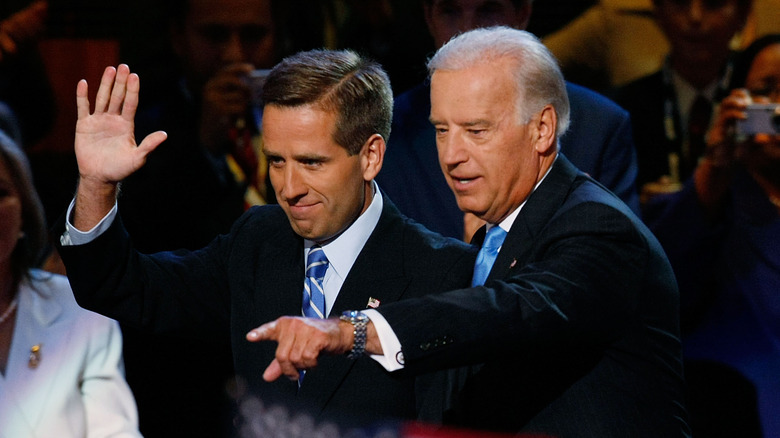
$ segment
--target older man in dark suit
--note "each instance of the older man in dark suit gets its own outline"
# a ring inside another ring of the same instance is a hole
[[[392,95],[387,77],[377,64],[364,60],[353,52],[310,51],[287,58],[272,70],[264,87],[263,148],[270,164],[270,178],[280,205],[253,208],[236,222],[228,234],[220,236],[202,250],[169,252],[146,255],[135,251],[114,210],[119,182],[143,165],[146,155],[167,138],[164,132],[151,133],[137,146],[132,136],[134,111],[138,101],[139,79],[124,65],[106,70],[97,94],[94,113],[90,114],[85,81],[77,89],[78,115],[76,149],[81,176],[77,194],[64,224],[60,222],[61,253],[79,304],[149,331],[231,342],[236,372],[264,402],[282,403],[303,409],[321,419],[343,420],[355,425],[387,418],[415,418],[417,403],[414,378],[389,373],[369,358],[333,357],[294,379],[268,383],[261,378],[262,368],[274,358],[274,346],[251,344],[243,338],[249,329],[283,315],[339,315],[342,310],[377,306],[467,284],[475,253],[464,243],[437,235],[402,216],[372,181],[382,164],[392,111]]]
[[[488,222],[478,235],[484,242],[475,266],[472,287],[414,299],[360,312],[371,320],[363,332],[339,321],[314,328],[305,318],[281,318],[246,334],[250,340],[278,339],[277,357],[264,372],[268,380],[316,365],[317,352],[365,351],[377,355],[388,370],[403,368],[412,374],[472,364],[444,420],[471,428],[540,433],[558,437],[677,437],[689,435],[684,406],[677,288],[670,265],[656,239],[624,203],[558,153],[558,138],[568,125],[569,107],[563,78],[553,56],[535,37],[524,31],[501,27],[468,31],[444,45],[430,61],[432,112],[440,163],[460,208]]]
[[[402,212],[431,229],[447,236],[470,239],[475,228],[468,223],[464,224],[464,217],[439,168],[434,130],[428,119],[430,115],[430,85],[428,80],[397,97],[394,104],[393,136],[389,142],[384,165],[376,180]],[[616,194],[635,211],[639,212],[639,199],[635,181],[637,174],[637,164],[629,114],[606,97],[583,87],[567,82],[566,86],[571,108],[571,123],[569,131],[560,140],[561,151],[581,170],[594,178]],[[504,25],[524,30],[532,15],[532,2],[528,0],[422,0],[426,24],[438,49],[459,32],[490,25]]]

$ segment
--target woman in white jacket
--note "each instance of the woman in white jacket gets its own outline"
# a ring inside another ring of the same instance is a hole
[[[77,306],[66,277],[35,269],[46,244],[46,231],[41,204],[33,186],[28,162],[22,150],[0,130],[0,438],[55,437],[139,437],[136,404],[123,375],[121,332],[116,322]]]

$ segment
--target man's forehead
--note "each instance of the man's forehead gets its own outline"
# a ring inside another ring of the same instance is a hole
[[[321,153],[317,151],[330,150],[332,145],[342,149],[346,148],[335,143],[334,136],[338,114],[333,111],[327,110],[316,104],[310,104],[299,106],[285,106],[274,104],[267,104],[264,109],[261,132],[265,151],[278,154],[291,152],[293,145],[298,152],[305,151],[305,155]]]
[[[500,73],[501,69],[490,65],[486,65],[481,68],[471,67],[467,69],[453,70],[438,70],[431,76],[431,110],[429,120],[434,123],[447,121],[463,125],[478,124],[493,119],[498,113],[502,113],[510,107],[518,109],[522,102],[522,91],[515,87],[510,75]]]
[[[430,78],[431,89],[447,86],[457,88],[449,92],[461,94],[470,90],[487,88],[491,89],[499,86],[503,86],[512,81],[512,76],[508,71],[509,63],[512,61],[507,58],[492,58],[490,62],[486,62],[478,61],[472,64],[462,68],[442,68],[434,70]]]

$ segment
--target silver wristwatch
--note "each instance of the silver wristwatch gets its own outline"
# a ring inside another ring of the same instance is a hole
[[[370,320],[365,314],[359,311],[345,311],[340,315],[340,320],[351,323],[353,327],[354,340],[352,349],[348,354],[348,359],[357,359],[358,357],[362,356],[365,350],[367,337],[367,325]]]

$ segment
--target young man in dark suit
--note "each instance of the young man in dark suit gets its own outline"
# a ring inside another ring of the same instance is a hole
[[[106,68],[97,94],[94,112],[90,114],[86,82],[79,83],[77,92],[78,114],[76,148],[81,177],[76,196],[64,222],[56,226],[62,236],[60,250],[79,304],[152,332],[231,342],[236,373],[265,404],[278,403],[311,413],[317,418],[362,424],[388,418],[414,418],[416,414],[415,378],[388,373],[371,358],[332,357],[296,379],[267,383],[261,377],[262,368],[274,358],[274,345],[252,344],[243,339],[247,330],[284,315],[300,315],[316,308],[324,316],[336,316],[347,309],[383,306],[390,302],[466,285],[475,252],[458,240],[442,238],[401,215],[372,180],[381,167],[392,116],[392,94],[387,76],[379,66],[349,51],[309,51],[285,59],[271,71],[264,87],[263,141],[271,179],[279,205],[255,207],[238,219],[228,234],[221,235],[201,250],[168,252],[146,255],[135,251],[114,210],[119,182],[143,165],[146,155],[167,138],[163,131],[150,134],[137,146],[132,136],[134,112],[138,101],[139,79],[124,65]],[[306,265],[325,264],[325,274],[314,275]],[[312,261],[316,253],[324,253],[326,260]]]
[[[371,320],[363,332],[336,320],[315,327],[303,318],[282,318],[247,333],[248,340],[278,340],[277,357],[265,371],[265,379],[295,375],[298,369],[316,366],[318,352],[364,351],[380,357],[387,369],[418,373],[470,365],[443,419],[447,422],[472,428],[512,432],[527,432],[560,437],[658,437],[689,436],[683,398],[678,292],[671,267],[656,239],[624,203],[558,153],[558,138],[565,132],[570,114],[564,80],[552,55],[535,37],[524,31],[500,27],[468,31],[443,46],[428,64],[431,75],[431,121],[435,128],[440,165],[461,209],[487,222],[476,238],[485,241],[476,263],[472,287],[395,303],[361,313]]]

